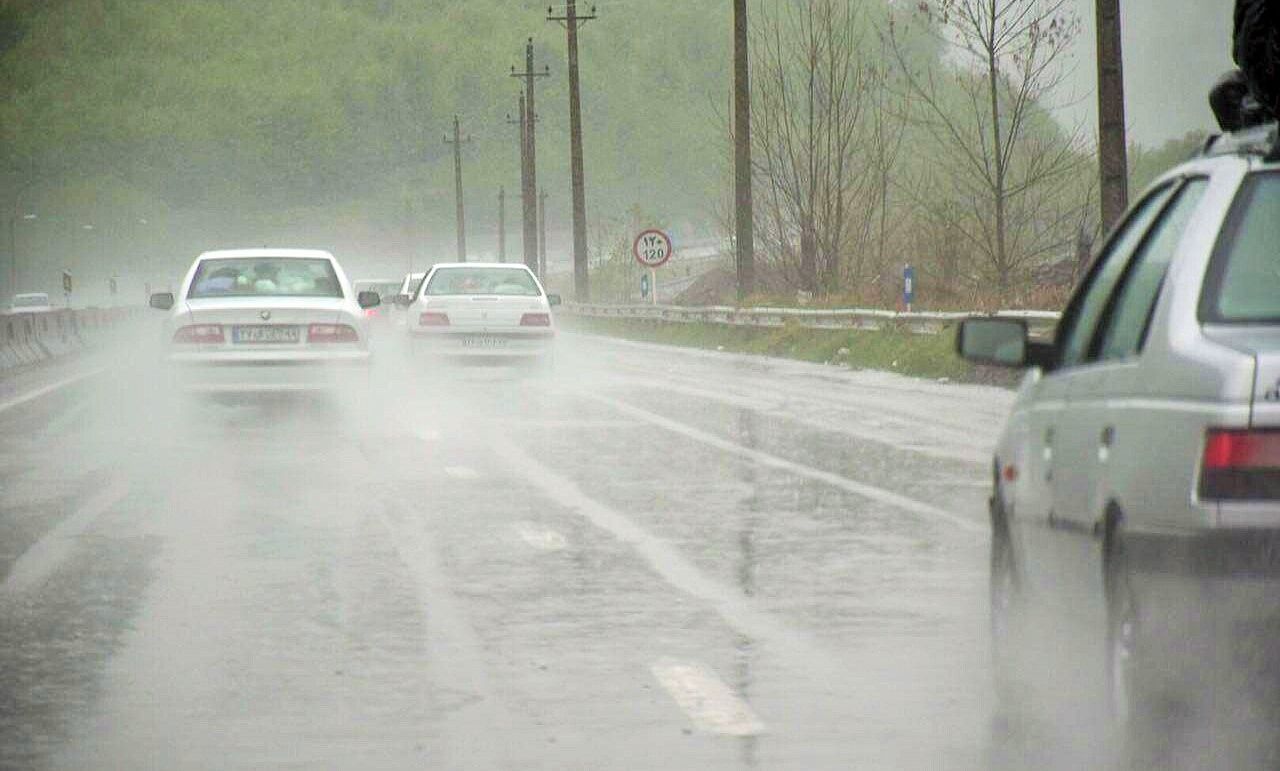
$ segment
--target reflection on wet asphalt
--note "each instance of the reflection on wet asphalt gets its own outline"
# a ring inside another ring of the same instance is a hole
[[[146,350],[122,351],[108,372],[0,416],[0,768],[361,768],[661,769],[986,768],[1003,763],[993,715],[986,622],[985,458],[1011,397],[1007,392],[743,357],[715,356],[565,336],[556,374],[533,377],[503,369],[425,373],[385,339],[368,390],[326,398],[172,399],[150,373]]]

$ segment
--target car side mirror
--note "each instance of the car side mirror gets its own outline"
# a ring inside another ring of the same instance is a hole
[[[412,296],[406,293],[396,295],[393,299],[394,304],[403,308],[407,308],[412,302]]]
[[[550,307],[558,306],[562,304],[562,297],[558,294],[547,294],[547,300]]]
[[[373,291],[363,291],[358,293],[357,298],[357,302],[362,309],[367,309],[381,305],[381,299],[378,293]]]
[[[152,293],[149,298],[149,303],[150,307],[161,310],[168,310],[172,308],[175,301],[174,294],[170,292]]]
[[[964,359],[975,363],[1015,368],[1026,366],[1031,363],[1028,356],[1029,344],[1026,322],[1022,320],[986,317],[975,317],[962,321],[957,332],[956,341],[956,352]]]

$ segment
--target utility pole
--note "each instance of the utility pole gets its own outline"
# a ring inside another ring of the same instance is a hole
[[[467,262],[467,255],[465,229],[465,209],[464,205],[461,148],[464,141],[468,143],[472,140],[469,135],[464,140],[461,135],[459,118],[455,114],[453,124],[453,137],[451,141],[447,136],[444,141],[448,145],[453,145],[454,151],[456,201],[457,244],[458,262]]]
[[[1127,207],[1127,160],[1121,30],[1119,0],[1096,0],[1099,139],[1101,220],[1102,231],[1106,232],[1118,221]]]
[[[518,120],[512,120],[508,114],[507,123],[519,126],[521,181],[522,216],[522,249],[526,265],[533,269],[536,265],[536,256],[531,263],[531,255],[536,255],[536,215],[530,204],[534,197],[533,188],[531,187],[530,160],[528,137],[529,123],[527,117],[526,94],[520,93],[518,101]]]
[[[538,262],[537,239],[537,217],[536,126],[537,118],[534,83],[536,78],[549,76],[549,68],[544,66],[543,71],[535,71],[534,64],[533,38],[528,38],[526,46],[525,71],[518,73],[513,65],[510,76],[525,80],[525,108],[523,132],[527,173],[527,182],[524,193],[523,211],[525,215],[524,226],[525,230],[524,251],[525,264],[536,273]]]
[[[499,253],[499,263],[506,263],[506,239],[505,216],[505,187],[500,187],[498,198],[499,202],[499,224],[498,231]]]
[[[546,202],[548,195],[544,188],[538,196],[539,206],[539,243],[538,268],[537,273],[540,279],[545,281],[547,265],[546,220]]]
[[[566,0],[566,14],[562,17],[554,16],[553,8],[548,8],[548,19],[562,24],[567,31],[567,43],[571,146],[572,215],[575,300],[584,303],[590,301],[585,201],[578,44],[578,28],[596,17],[596,8],[592,7],[590,15],[578,16],[575,0]]]
[[[735,244],[739,304],[743,303],[754,291],[755,276],[751,155],[751,133],[750,78],[748,44],[747,0],[734,0],[734,85],[735,189]]]

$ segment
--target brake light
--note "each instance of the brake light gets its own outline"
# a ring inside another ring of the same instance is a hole
[[[309,343],[337,343],[358,342],[358,336],[356,331],[353,327],[343,324],[310,324],[307,337]]]
[[[549,314],[545,313],[526,313],[521,316],[520,326],[545,327],[551,326],[551,318]]]
[[[1207,434],[1202,458],[1199,494],[1202,499],[1243,500],[1280,499],[1280,430],[1211,429]]]
[[[450,326],[450,321],[447,314],[443,312],[424,312],[420,314],[419,321],[420,326]]]
[[[198,324],[181,327],[174,333],[173,342],[179,344],[223,344],[225,340],[222,326],[217,324]]]
[[[365,310],[365,316],[368,318],[373,318],[379,315],[377,308],[369,308]]]

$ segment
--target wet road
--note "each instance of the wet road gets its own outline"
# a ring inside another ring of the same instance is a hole
[[[565,335],[556,373],[537,377],[478,369],[424,378],[384,339],[370,390],[329,399],[171,400],[150,374],[147,347],[139,345],[4,383],[0,406],[0,768],[700,769],[987,768],[997,764],[987,635],[985,502],[989,451],[1012,396],[1007,391]]]

